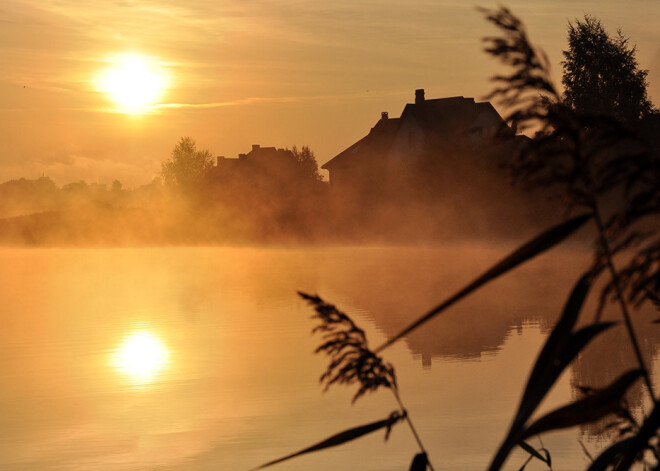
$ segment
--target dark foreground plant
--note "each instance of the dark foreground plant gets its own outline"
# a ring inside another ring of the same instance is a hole
[[[638,363],[638,370],[626,372],[607,388],[553,413],[552,417],[556,425],[570,426],[584,424],[625,409],[622,404],[624,392],[637,378],[642,377],[655,409],[631,438],[624,435],[592,463],[591,469],[627,469],[634,461],[643,461],[645,449],[658,458],[657,440],[651,440],[658,432],[657,410],[658,404],[647,366],[642,357],[631,308],[648,300],[655,301],[660,283],[660,163],[656,152],[652,152],[628,127],[605,115],[593,115],[577,111],[566,104],[552,83],[547,60],[529,42],[521,22],[505,8],[493,11],[485,11],[487,18],[503,32],[503,37],[486,38],[486,51],[514,69],[512,73],[493,78],[500,85],[489,97],[499,99],[512,110],[508,118],[524,128],[536,128],[538,134],[528,147],[519,153],[511,168],[515,180],[532,187],[546,186],[561,191],[565,203],[571,208],[584,208],[592,215],[597,231],[593,261],[588,277],[593,281],[606,275],[596,319],[599,320],[606,302],[613,301],[619,309]],[[525,429],[525,422],[529,416],[521,413],[528,406],[524,395],[519,411],[503,444],[491,464],[491,470],[499,469],[515,442],[528,434],[547,430],[535,423]],[[532,372],[528,386],[540,383]],[[561,320],[555,328],[549,340],[561,329]],[[617,258],[625,263],[622,269],[617,268]],[[588,327],[595,328],[604,324],[595,323]],[[565,354],[568,346],[561,349]]]
[[[547,187],[560,191],[569,209],[580,208],[584,213],[544,232],[519,248],[458,292],[416,320],[375,350],[369,349],[363,332],[345,315],[316,296],[303,295],[314,307],[321,324],[314,330],[322,333],[324,343],[316,350],[330,355],[330,365],[320,380],[327,385],[360,383],[354,400],[366,392],[384,387],[394,392],[401,409],[387,419],[341,433],[317,445],[267,464],[273,464],[300,454],[343,443],[380,428],[389,428],[404,417],[412,425],[398,396],[394,369],[378,356],[380,352],[484,285],[561,242],[590,220],[594,222],[596,233],[593,263],[572,289],[559,319],[536,360],[509,430],[488,469],[499,470],[515,446],[519,446],[531,455],[521,469],[534,457],[552,467],[550,455],[545,449],[536,450],[524,440],[549,431],[595,422],[608,417],[613,418],[607,426],[618,430],[613,443],[591,462],[589,470],[626,470],[637,462],[660,470],[659,445],[660,410],[648,369],[642,356],[633,319],[633,308],[649,300],[658,305],[660,282],[660,164],[656,152],[650,152],[630,130],[611,118],[582,114],[565,104],[551,81],[547,58],[530,44],[521,22],[504,7],[494,11],[484,10],[487,19],[500,29],[502,37],[487,38],[486,51],[514,69],[511,74],[493,77],[499,85],[491,95],[511,110],[508,120],[516,123],[520,129],[537,129],[536,137],[517,156],[511,167],[513,178],[529,187]],[[599,321],[602,310],[609,301],[618,307],[638,364],[637,368],[625,372],[603,389],[581,388],[585,396],[532,421],[531,417],[560,375],[594,338],[617,324]],[[641,377],[653,405],[651,413],[638,424],[626,403],[625,394]],[[603,279],[605,285],[594,322],[576,330],[577,321],[594,282]],[[422,453],[413,460],[411,470],[418,471],[430,466],[418,438]]]
[[[320,382],[325,384],[326,390],[335,383],[348,385],[356,383],[360,386],[352,401],[353,403],[361,396],[367,392],[373,392],[382,387],[392,390],[398,397],[395,371],[391,364],[384,362],[383,359],[370,350],[364,331],[358,327],[349,317],[334,306],[325,302],[319,297],[299,292],[299,295],[313,306],[317,315],[313,316],[321,322],[311,332],[321,334],[323,343],[316,349],[315,353],[324,353],[329,356],[331,360],[326,371],[320,378]]]
[[[330,358],[330,363],[320,379],[326,389],[333,384],[360,385],[353,401],[364,394],[382,388],[391,390],[400,408],[386,419],[342,432],[312,446],[262,465],[259,469],[311,452],[338,445],[383,428],[387,428],[386,440],[391,426],[403,419],[407,421],[421,451],[413,460],[410,471],[433,469],[427,453],[399,396],[394,369],[377,354],[417,327],[445,311],[456,302],[491,281],[558,244],[580,228],[590,219],[590,215],[580,215],[548,230],[521,246],[462,289],[375,350],[370,349],[364,332],[347,315],[318,297],[302,293],[298,293],[313,306],[319,323],[312,331],[322,335],[322,342],[315,353],[326,353]],[[561,372],[581,349],[595,336],[610,327],[611,323],[599,324],[570,333],[590,285],[590,278],[585,276],[574,292],[565,310],[565,320],[559,322],[563,327],[552,339],[537,374],[547,383],[547,389],[534,390],[534,403],[527,417],[531,414]],[[525,442],[522,437],[511,446],[519,445],[533,457],[550,464],[549,452],[545,457]],[[557,358],[557,353],[567,342],[573,347]]]
[[[400,397],[393,366],[386,362],[369,348],[365,332],[356,325],[352,319],[333,305],[327,303],[319,297],[300,292],[299,295],[314,307],[315,313],[313,317],[320,322],[312,331],[321,335],[322,343],[314,353],[323,353],[330,357],[330,363],[320,378],[320,382],[325,384],[325,391],[333,384],[360,385],[351,402],[354,402],[367,392],[374,392],[380,388],[390,389],[400,409],[392,412],[387,419],[356,427],[339,433],[317,444],[260,466],[259,469],[311,452],[339,445],[383,428],[386,428],[385,441],[389,438],[392,426],[402,420],[406,421],[421,451],[414,457],[411,469],[416,470],[433,469],[427,453]]]

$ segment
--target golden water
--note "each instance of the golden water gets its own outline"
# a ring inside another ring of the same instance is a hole
[[[351,404],[352,388],[334,388],[324,394],[317,382],[327,360],[311,354],[319,340],[310,336],[312,311],[296,295],[297,290],[316,293],[346,310],[364,327],[374,347],[501,257],[510,246],[478,248],[466,244],[440,248],[326,248],[304,249],[210,248],[77,249],[0,250],[0,385],[0,470],[245,470],[304,447],[344,429],[384,418],[397,407],[390,393],[384,390]],[[506,432],[533,361],[559,312],[572,283],[589,260],[585,252],[567,249],[539,259],[498,281],[384,353],[397,369],[401,394],[437,469],[483,470]],[[417,448],[405,424],[399,424],[386,444],[381,432],[329,451],[315,453],[273,467],[282,470],[406,470]],[[607,349],[620,333],[614,333],[562,377],[543,406],[544,410],[575,398],[571,382],[599,382],[594,365],[601,364],[605,377],[616,375],[630,358]],[[578,444],[579,430],[546,435],[544,445],[551,450],[556,469],[583,469],[587,461]],[[518,469],[525,457],[520,453],[509,460],[509,468]],[[657,340],[646,338],[647,354],[653,359]],[[598,441],[587,434],[582,437],[587,447],[595,450]]]

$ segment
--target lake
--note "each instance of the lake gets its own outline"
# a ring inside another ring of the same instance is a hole
[[[515,248],[513,243],[481,243],[425,248],[401,247],[237,248],[0,249],[0,297],[2,304],[0,391],[0,470],[247,470],[307,446],[344,429],[385,418],[397,407],[391,392],[384,389],[350,404],[355,388],[335,387],[324,393],[318,382],[328,360],[312,354],[320,339],[311,335],[313,310],[297,296],[296,290],[319,295],[346,311],[366,332],[374,348]],[[589,262],[589,252],[575,245],[545,254],[485,288],[385,351],[383,356],[395,366],[402,398],[437,470],[484,470],[508,429],[530,369],[573,284]],[[417,447],[405,423],[400,423],[386,443],[382,431],[334,449],[314,453],[274,466],[272,470],[407,470]],[[617,327],[603,336],[563,375],[540,408],[545,411],[576,398],[575,384],[603,385],[633,363],[623,331]],[[585,469],[588,461],[578,441],[594,453],[603,443],[591,428],[544,434],[542,444],[552,452],[554,470]],[[658,333],[644,323],[642,329],[644,355],[657,371]],[[524,453],[513,454],[506,467],[517,470],[525,460]],[[631,402],[642,407],[641,391],[633,391]],[[590,320],[595,301],[582,314]],[[621,342],[625,348],[611,349],[612,342]]]

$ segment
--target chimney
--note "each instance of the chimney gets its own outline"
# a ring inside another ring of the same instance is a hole
[[[415,90],[415,104],[422,104],[425,102],[424,89],[419,89]]]
[[[388,112],[382,112],[381,115],[381,119],[384,120],[388,120]]]
[[[260,149],[260,145],[258,144],[253,144],[252,147],[252,151],[255,151]]]

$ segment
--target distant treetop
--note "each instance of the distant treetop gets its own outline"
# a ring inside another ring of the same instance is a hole
[[[189,137],[182,137],[175,146],[171,154],[170,158],[162,163],[162,169],[161,173],[166,185],[188,191],[200,185],[213,164],[212,153],[208,150],[198,150],[195,141]]]
[[[636,56],[636,47],[629,44],[629,38],[625,37],[619,29],[614,37],[610,37],[599,20],[586,14],[583,20],[578,19],[568,25],[568,50],[563,52],[565,59],[562,63],[563,67],[563,77],[562,82],[565,88],[564,97],[566,103],[580,113],[596,115],[610,116],[623,123],[633,124],[652,113],[654,108],[647,96],[647,70],[639,70]]]

